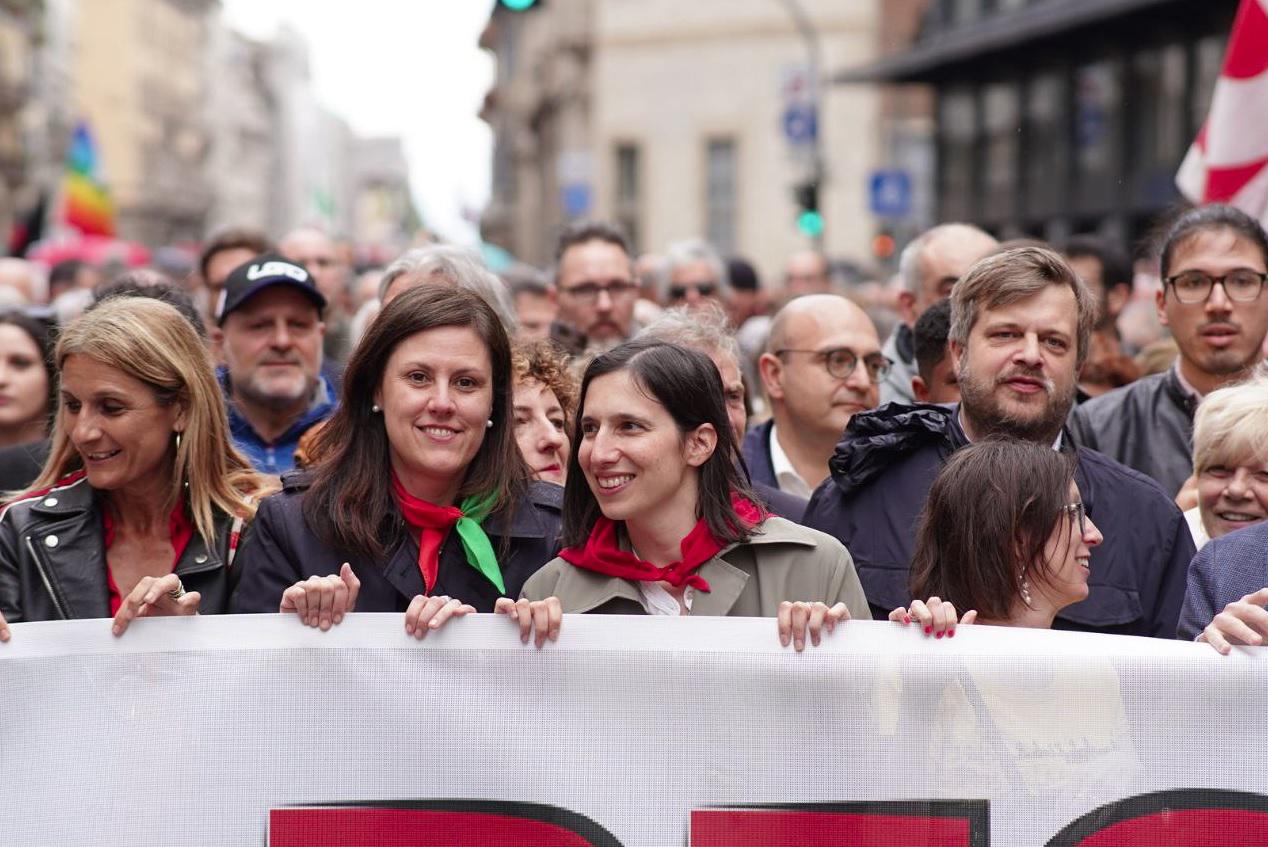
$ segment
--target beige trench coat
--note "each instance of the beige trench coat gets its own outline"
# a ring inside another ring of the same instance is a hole
[[[870,610],[849,553],[835,538],[775,516],[767,518],[748,541],[727,546],[697,571],[709,583],[711,591],[695,593],[691,615],[720,616],[775,617],[782,600],[847,604],[851,619],[871,619]],[[578,568],[556,557],[527,580],[520,597],[534,601],[557,595],[565,613],[644,614],[640,591],[634,582]]]

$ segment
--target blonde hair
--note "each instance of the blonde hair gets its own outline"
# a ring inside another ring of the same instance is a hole
[[[1240,463],[1248,459],[1268,460],[1268,364],[1260,364],[1247,380],[1217,390],[1204,397],[1195,414],[1193,459],[1195,472],[1199,474],[1215,465]]]
[[[173,306],[144,297],[119,297],[102,302],[67,326],[56,345],[55,359],[59,372],[69,355],[81,355],[125,373],[149,386],[160,403],[181,405],[187,422],[175,450],[171,489],[166,496],[165,511],[174,508],[185,489],[189,512],[197,529],[209,548],[215,548],[214,509],[248,520],[255,515],[255,497],[273,487],[255,470],[231,442],[223,397],[207,350],[188,321]],[[83,466],[82,457],[71,442],[61,414],[63,402],[59,399],[51,440],[51,451],[41,473],[25,493],[43,490]]]

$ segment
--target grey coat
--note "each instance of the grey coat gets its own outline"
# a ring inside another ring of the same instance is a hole
[[[696,572],[710,584],[710,592],[697,592],[690,613],[697,616],[775,617],[781,601],[846,603],[852,619],[871,619],[871,613],[848,551],[835,538],[774,516],[767,518],[748,541],[727,546]],[[520,596],[535,601],[554,596],[560,598],[565,613],[645,614],[639,589],[634,582],[584,570],[556,557],[528,579]]]

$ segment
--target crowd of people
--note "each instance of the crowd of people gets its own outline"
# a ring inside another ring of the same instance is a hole
[[[357,611],[401,613],[406,633],[418,638],[465,614],[499,613],[536,646],[559,638],[565,613],[772,617],[780,643],[801,652],[850,619],[885,619],[948,639],[962,624],[1019,626],[1206,641],[1221,653],[1268,638],[1268,237],[1252,217],[1218,204],[1180,212],[1156,247],[1155,312],[1170,337],[1149,343],[1132,325],[1144,308],[1131,263],[1105,239],[1084,235],[1059,246],[1028,239],[1002,243],[971,224],[937,225],[905,246],[887,305],[845,286],[824,256],[809,250],[789,257],[781,285],[763,287],[753,266],[691,238],[660,254],[635,256],[619,227],[596,220],[566,226],[548,272],[516,266],[497,276],[474,253],[448,245],[423,246],[354,276],[329,235],[306,227],[274,241],[240,228],[211,236],[188,279],[137,269],[103,281],[82,264],[43,275],[16,259],[0,271],[0,480],[0,642],[17,622],[107,617],[117,637],[139,616],[281,612],[326,631]]]

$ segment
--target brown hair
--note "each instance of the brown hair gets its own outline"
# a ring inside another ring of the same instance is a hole
[[[1090,336],[1097,317],[1097,305],[1086,286],[1057,252],[1043,247],[1022,246],[995,252],[978,261],[953,288],[951,296],[952,312],[949,339],[964,347],[977,320],[979,308],[995,309],[1037,295],[1051,285],[1066,286],[1074,293],[1077,306],[1077,351],[1076,366],[1081,367],[1089,353]]]
[[[200,275],[205,282],[209,264],[217,253],[237,249],[246,249],[257,255],[270,251],[273,247],[266,235],[262,232],[251,228],[236,227],[222,230],[213,235],[204,246],[199,256],[198,265]]]
[[[754,503],[759,502],[740,469],[739,446],[732,435],[719,371],[711,359],[701,351],[662,342],[653,338],[636,338],[594,358],[586,368],[581,385],[579,405],[573,428],[573,445],[580,445],[583,439],[582,420],[587,392],[594,379],[626,369],[643,394],[666,408],[682,436],[708,423],[718,435],[715,450],[700,467],[695,519],[704,521],[713,535],[725,544],[747,541],[755,530],[739,518],[732,501],[733,494]],[[579,450],[574,447],[570,457],[563,503],[563,538],[565,547],[584,545],[602,511],[580,467]]]
[[[911,573],[912,597],[923,599],[933,596],[950,601],[959,609],[976,609],[983,620],[1007,620],[1021,591],[1023,580],[1034,567],[1040,580],[1047,579],[1050,565],[1043,557],[1046,542],[1061,519],[1077,457],[1053,450],[1050,446],[1012,439],[990,438],[960,449],[949,459],[935,479],[921,515]]]
[[[566,419],[571,420],[577,401],[578,381],[570,368],[570,357],[560,347],[547,339],[516,341],[512,348],[512,365],[515,381],[535,380],[553,392],[563,410]]]
[[[463,289],[435,286],[419,286],[409,289],[388,303],[372,322],[350,358],[344,374],[339,408],[317,436],[313,451],[319,458],[304,505],[305,520],[323,542],[338,550],[371,559],[381,559],[399,539],[404,527],[388,481],[390,447],[382,415],[372,411],[375,394],[382,384],[389,357],[404,340],[420,332],[443,327],[469,327],[480,336],[488,350],[492,366],[493,390],[492,423],[460,486],[458,498],[488,492],[496,492],[495,512],[511,508],[526,490],[528,474],[514,437],[512,414],[512,385],[510,341],[499,317],[481,297]]]

